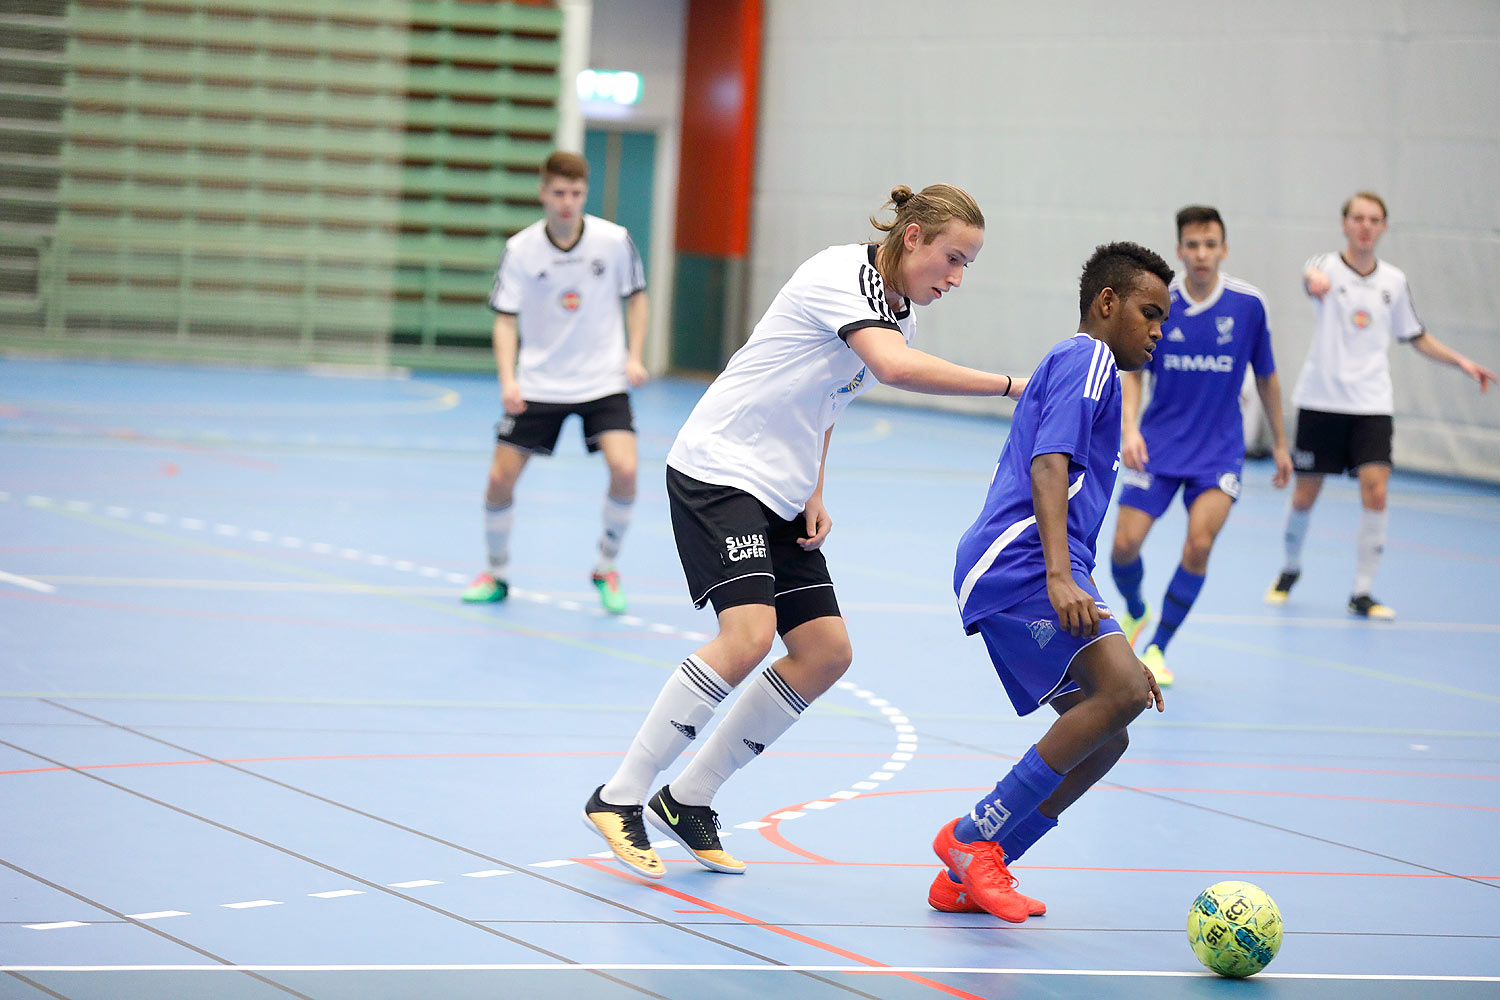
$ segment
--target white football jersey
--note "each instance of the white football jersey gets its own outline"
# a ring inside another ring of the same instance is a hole
[[[668,453],[667,464],[693,479],[745,490],[788,521],[802,512],[817,483],[826,432],[852,400],[877,382],[844,338],[858,329],[875,326],[898,330],[909,344],[915,329],[909,303],[898,313],[891,310],[875,260],[875,245],[855,244],[827,248],[802,264],[779,292],[746,341],[696,405]]]
[[[541,219],[511,237],[506,244],[489,302],[494,311],[517,316],[519,339],[516,377],[524,399],[538,402],[579,403],[626,391],[628,384],[624,370],[629,355],[621,300],[645,288],[642,260],[624,226],[587,214],[578,241],[566,251],[552,242]]]
[[[1293,393],[1293,403],[1300,408],[1350,414],[1393,414],[1394,406],[1388,354],[1393,339],[1406,343],[1425,331],[1414,310],[1406,277],[1402,270],[1380,259],[1370,275],[1361,275],[1348,266],[1338,252],[1328,252],[1311,257],[1304,269],[1316,268],[1329,276],[1330,290],[1320,299],[1314,299],[1315,327],[1311,346]]]

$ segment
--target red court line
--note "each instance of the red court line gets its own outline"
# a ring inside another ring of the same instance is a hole
[[[1500,876],[1485,875],[1461,876],[1437,873],[1336,872],[1222,869],[1144,868],[1101,866],[1044,866],[1016,865],[1017,870],[1041,870],[1134,873],[1297,875],[1391,878],[1431,878],[1436,879],[1465,878],[1482,881],[1497,880]],[[824,864],[836,866],[903,867],[931,867],[942,863],[935,858],[932,862],[920,864],[876,862],[844,862],[822,857],[792,844],[780,831],[781,820],[773,819],[775,813],[803,809],[804,804],[774,810],[760,819],[769,825],[758,830],[762,836],[778,847],[808,860],[797,862],[774,862],[760,861],[756,864],[780,864],[785,865]],[[1136,788],[1102,783],[1094,787],[1114,791],[1204,792],[1215,794],[1253,794],[1354,801],[1500,811],[1489,807],[1417,802],[1302,793],[1254,792],[1241,793],[1235,790]],[[986,788],[934,788],[930,789],[895,790],[862,793],[858,798],[873,798],[926,794],[987,792]]]
[[[1103,791],[1128,791],[1183,794],[1242,795],[1262,797],[1276,797],[1415,806],[1451,809],[1459,809],[1500,812],[1500,807],[1372,797],[1271,790],[1223,789],[1135,786],[1111,784],[1098,786]]]
[[[1010,866],[1019,871],[1100,872],[1134,874],[1278,875],[1287,876],[1419,879],[1446,879],[1457,878],[1480,881],[1500,881],[1500,875],[1451,875],[1443,873],[1418,873],[1296,870],[1269,870],[1190,868],[1147,868],[1108,866],[1019,865]],[[799,860],[756,860],[754,866],[811,867],[818,866],[932,870],[942,864],[935,857],[932,861],[916,862],[863,862],[828,860],[821,861]],[[697,863],[689,859],[663,859],[664,863],[689,865]]]
[[[217,763],[305,762],[347,760],[385,760],[490,758],[591,757],[623,757],[623,751],[536,751],[532,752],[465,752],[378,754],[296,755],[241,758],[231,758],[148,761],[77,765],[72,767],[48,767],[10,770],[0,770],[0,776],[80,770],[86,770],[199,765]],[[809,752],[805,753],[780,753],[775,756],[803,758],[834,757],[857,757],[886,758],[886,753],[866,754]],[[966,789],[963,791],[979,791],[982,789]]]
[[[670,896],[708,911],[788,938],[871,968],[872,972],[897,976],[963,1000],[986,1000],[981,997],[913,973],[880,971],[891,967],[887,964],[786,928],[738,912],[658,883],[639,878],[592,859],[573,859],[593,869]]]
[[[1312,765],[1298,765],[1252,762],[1225,762],[1130,758],[1120,760],[1119,765],[1165,765],[1172,766],[1267,770],[1297,772],[1368,775],[1375,776],[1403,776],[1437,778],[1451,778],[1490,781],[1500,781],[1500,775],[1489,775],[1392,769],[1355,768]]]

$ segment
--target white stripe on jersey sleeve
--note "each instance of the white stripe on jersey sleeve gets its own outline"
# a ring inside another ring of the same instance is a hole
[[[1085,389],[1085,394],[1096,401],[1102,398],[1103,391],[1114,368],[1113,361],[1108,348],[1102,341],[1095,341],[1095,348]]]

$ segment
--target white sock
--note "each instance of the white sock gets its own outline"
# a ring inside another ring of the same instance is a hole
[[[1357,533],[1356,546],[1357,556],[1353,595],[1370,595],[1374,578],[1379,568],[1387,533],[1388,510],[1376,511],[1363,507]]]
[[[808,705],[773,668],[766,668],[743,692],[701,750],[692,759],[679,777],[670,783],[673,797],[685,805],[708,805],[727,778],[761,753],[786,731],[800,716]]]
[[[696,655],[689,655],[667,681],[628,750],[615,775],[605,784],[601,796],[606,802],[617,805],[643,804],[657,776],[673,763],[711,717],[732,686]]]
[[[1289,504],[1284,531],[1285,559],[1284,572],[1300,572],[1302,551],[1310,521],[1311,509],[1299,511]]]
[[[607,494],[603,509],[603,529],[598,543],[599,557],[595,572],[601,574],[613,569],[615,560],[618,555],[625,535],[630,523],[633,510],[634,498],[623,500]]]
[[[500,507],[485,503],[484,526],[490,574],[499,581],[504,579],[509,557],[508,542],[513,524],[514,516],[513,503]]]

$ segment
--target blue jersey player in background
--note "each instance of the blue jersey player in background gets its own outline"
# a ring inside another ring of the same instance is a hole
[[[1273,433],[1274,487],[1285,487],[1293,471],[1283,425],[1281,397],[1263,296],[1254,286],[1219,272],[1228,250],[1222,217],[1212,206],[1188,206],[1177,213],[1178,256],[1187,270],[1170,284],[1171,308],[1162,341],[1145,369],[1152,374],[1152,397],[1137,427],[1143,372],[1130,373],[1122,379],[1122,488],[1111,558],[1113,579],[1126,604],[1118,619],[1133,648],[1151,615],[1142,595],[1144,568],[1139,553],[1147,534],[1180,489],[1189,517],[1180,565],[1167,585],[1156,630],[1141,657],[1164,688],[1173,682],[1163,654],[1203,587],[1210,551],[1239,493],[1245,445],[1239,398],[1247,364],[1254,369],[1256,386]]]
[[[1099,246],[1085,266],[1080,281],[1080,333],[1054,347],[1039,364],[1018,404],[980,515],[959,542],[954,579],[962,621],[968,634],[981,634],[994,667],[1017,713],[1024,716],[1049,703],[1060,717],[985,798],[939,831],[932,846],[948,868],[935,877],[928,900],[938,910],[983,910],[1014,923],[1045,912],[1045,905],[1018,892],[1007,865],[1056,825],[1058,815],[1112,768],[1128,744],[1126,728],[1150,703],[1162,710],[1161,690],[1131,648],[1091,579],[1097,536],[1113,492],[1120,448],[1120,370],[1137,370],[1149,360],[1169,311],[1170,267],[1156,254],[1131,242]]]

